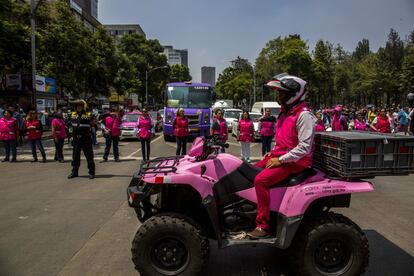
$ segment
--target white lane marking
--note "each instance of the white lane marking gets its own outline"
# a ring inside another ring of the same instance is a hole
[[[132,157],[136,154],[141,151],[141,148],[139,148],[139,149],[127,156],[127,158],[131,158]],[[153,140],[152,140],[150,144],[152,144],[157,141],[163,137],[163,134],[160,135],[160,136]]]

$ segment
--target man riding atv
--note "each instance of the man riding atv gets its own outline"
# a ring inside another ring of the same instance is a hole
[[[271,89],[277,93],[277,100],[282,106],[280,115],[279,115],[276,126],[275,146],[273,150],[265,155],[264,159],[254,164],[258,167],[265,169],[255,177],[254,182],[258,203],[256,222],[257,227],[252,231],[247,234],[252,238],[263,238],[269,236],[270,198],[270,187],[282,181],[292,174],[296,174],[310,167],[312,162],[312,147],[314,136],[314,132],[316,119],[310,111],[305,101],[307,91],[306,88],[306,81],[294,76],[285,73],[276,76],[266,85]]]

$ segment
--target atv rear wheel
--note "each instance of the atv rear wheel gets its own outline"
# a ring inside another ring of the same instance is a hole
[[[291,265],[296,275],[307,276],[329,276],[349,276],[362,275],[369,262],[369,247],[367,238],[359,226],[344,216],[330,212],[303,221],[296,238],[295,239],[290,250]]]
[[[161,275],[183,275],[181,276],[199,275],[202,273],[208,259],[209,251],[208,239],[202,235],[199,227],[182,218],[161,215],[148,219],[138,230],[132,244],[132,259],[135,265],[136,270],[143,276]]]

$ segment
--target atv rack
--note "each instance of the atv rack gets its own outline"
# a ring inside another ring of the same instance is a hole
[[[179,158],[178,156],[175,156],[171,157],[160,157],[141,163],[140,168],[139,175],[152,174],[165,174],[169,173],[174,172],[177,170],[177,166],[179,162]]]

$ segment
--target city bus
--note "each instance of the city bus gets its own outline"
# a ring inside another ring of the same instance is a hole
[[[192,137],[205,136],[210,134],[211,112],[212,91],[211,84],[186,82],[178,82],[176,83],[169,83],[166,85],[165,96],[165,102],[163,122],[163,132],[165,141],[174,141],[173,124],[178,108],[183,108],[186,116],[189,121],[190,136]]]

